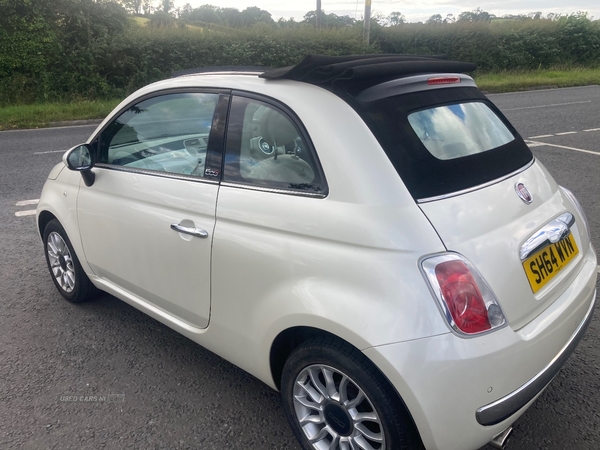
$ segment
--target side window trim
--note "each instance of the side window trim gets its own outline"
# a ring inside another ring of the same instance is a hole
[[[278,100],[268,96],[246,91],[238,90],[232,90],[229,105],[229,110],[226,129],[224,135],[223,155],[221,168],[222,175],[224,172],[225,156],[227,145],[227,136],[231,111],[231,106],[233,98],[238,97],[261,102],[284,114],[298,130],[314,162],[315,168],[321,181],[321,192],[314,192],[273,187],[269,187],[243,183],[239,183],[234,181],[226,181],[222,178],[221,185],[231,187],[257,191],[316,198],[327,198],[329,191],[327,181],[320,161],[314,145],[306,128],[300,119],[291,108]]]
[[[221,180],[220,166],[225,150],[225,137],[226,123],[231,95],[231,89],[210,88],[199,87],[195,88],[176,88],[159,90],[136,98],[126,104],[111,116],[109,121],[93,135],[90,141],[98,159],[101,144],[101,136],[114,121],[133,106],[149,99],[174,94],[190,93],[207,94],[218,94],[219,98],[211,126],[207,156],[206,167],[217,171],[216,176],[202,177],[137,168],[133,168],[105,163],[96,163],[94,167],[111,170],[143,174],[153,176],[212,184],[218,184]]]

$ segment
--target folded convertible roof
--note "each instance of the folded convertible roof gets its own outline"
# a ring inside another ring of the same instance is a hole
[[[396,78],[418,74],[431,73],[454,73],[471,72],[476,69],[476,64],[448,60],[443,56],[428,56],[393,54],[372,54],[369,55],[331,56],[321,55],[308,55],[298,65],[288,67],[268,70],[258,76],[267,79],[283,79],[299,81],[331,88],[342,85],[347,86],[353,84],[370,85]]]

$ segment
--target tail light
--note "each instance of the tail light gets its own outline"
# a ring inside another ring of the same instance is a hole
[[[425,276],[438,303],[449,325],[458,333],[464,335],[475,335],[499,328],[506,324],[506,320],[498,303],[490,288],[478,271],[461,255],[450,253],[434,256],[422,261],[421,265]]]

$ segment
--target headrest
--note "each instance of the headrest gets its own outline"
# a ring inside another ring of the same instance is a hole
[[[272,146],[280,147],[294,141],[298,135],[298,132],[290,120],[282,114],[272,109],[268,109],[263,115],[261,119],[260,126],[261,134],[263,139]]]

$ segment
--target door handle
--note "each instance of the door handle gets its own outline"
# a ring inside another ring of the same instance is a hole
[[[200,228],[191,227],[187,227],[179,224],[174,223],[169,227],[173,230],[182,233],[187,234],[204,239],[208,237],[208,232]]]

